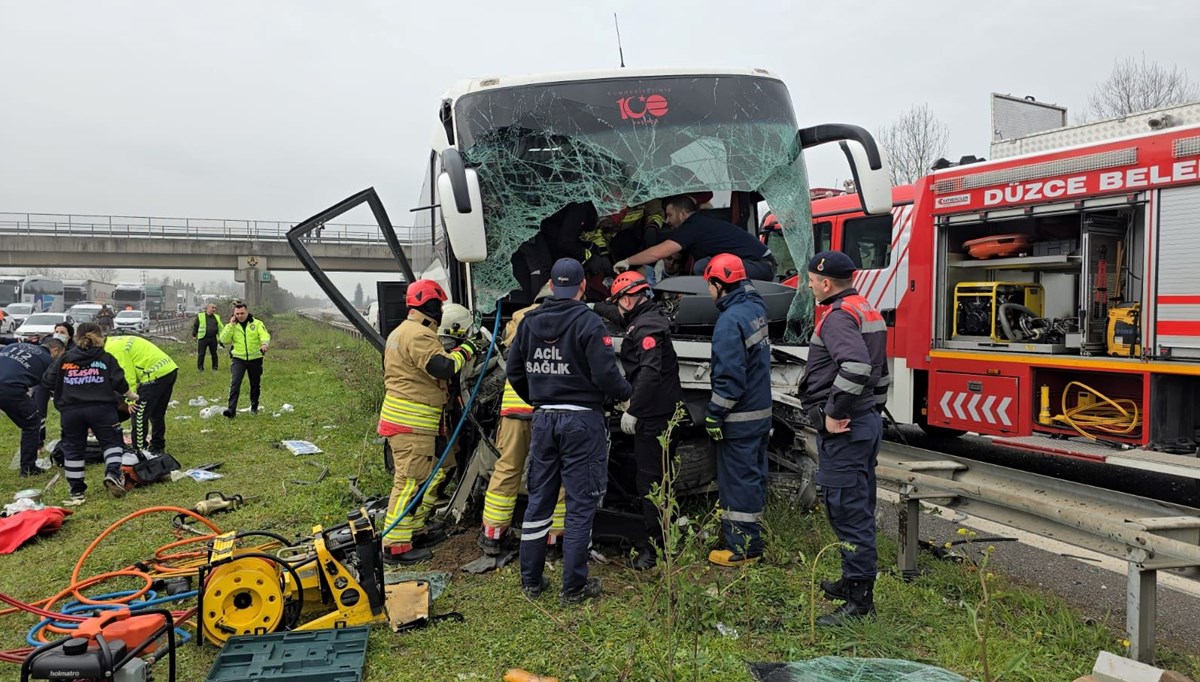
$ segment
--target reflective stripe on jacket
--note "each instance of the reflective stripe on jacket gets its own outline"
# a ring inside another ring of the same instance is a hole
[[[805,376],[801,383],[801,396],[806,408],[821,407],[826,415],[836,419],[842,419],[885,407],[890,380],[886,358],[887,328],[881,314],[852,287],[823,302],[815,330],[811,338]]]
[[[742,438],[762,435],[770,430],[773,405],[770,372],[771,360],[765,302],[752,285],[748,282],[717,300],[720,315],[714,329],[712,344],[712,393],[705,413],[723,422],[724,435],[728,438]]]
[[[500,415],[506,417],[530,418],[533,411],[532,406],[522,400],[506,377],[502,395]],[[539,302],[516,311],[506,326],[503,341],[504,348],[510,348],[520,324],[527,313],[538,308]]]
[[[430,360],[437,355],[452,360],[456,370],[460,370],[465,361],[461,353],[446,353],[436,332],[437,326],[433,319],[416,310],[409,310],[407,319],[395,328],[388,337],[384,352],[384,369],[385,397],[381,407],[378,429],[379,435],[388,436],[403,433],[418,433],[435,435],[439,433],[442,410],[448,399],[448,382],[435,378],[426,369]]]

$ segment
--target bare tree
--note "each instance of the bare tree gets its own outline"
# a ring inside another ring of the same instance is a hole
[[[26,268],[27,275],[37,275],[57,279],[69,278],[71,270],[60,268],[55,268],[44,266],[34,266]]]
[[[1143,54],[1140,60],[1130,57],[1116,60],[1112,71],[1106,80],[1098,84],[1089,98],[1089,113],[1097,119],[1113,118],[1136,112],[1190,102],[1200,99],[1200,88],[1190,82],[1186,72],[1177,66],[1166,68],[1154,62],[1148,62]]]
[[[84,271],[85,278],[96,281],[117,284],[118,270],[111,268],[91,268]]]
[[[878,130],[876,139],[887,155],[890,162],[891,181],[893,185],[909,184],[928,173],[934,162],[945,154],[949,138],[949,130],[933,113],[927,104],[913,107],[892,123]]]

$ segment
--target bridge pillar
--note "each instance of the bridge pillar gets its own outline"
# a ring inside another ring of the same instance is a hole
[[[244,268],[239,270],[235,271],[235,281],[244,283],[244,291],[242,299],[247,303],[251,311],[255,310],[262,302],[262,286],[260,269],[254,268]]]

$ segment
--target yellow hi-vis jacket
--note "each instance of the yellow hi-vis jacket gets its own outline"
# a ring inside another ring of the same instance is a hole
[[[504,386],[501,403],[500,416],[505,417],[513,417],[530,419],[534,408],[522,400],[510,383],[506,380]],[[520,324],[526,314],[538,308],[539,302],[515,312],[506,326],[503,338],[504,348],[510,348]]]
[[[409,310],[408,317],[389,334],[384,351],[384,371],[385,393],[378,425],[378,434],[385,436],[407,433],[436,435],[440,432],[442,410],[448,399],[448,381],[431,375],[428,370],[431,360],[440,357],[452,362],[454,373],[459,373],[470,359],[470,353],[460,347],[449,352],[445,351],[437,334],[437,322],[417,310]]]
[[[218,335],[219,343],[230,346],[230,355],[234,358],[248,361],[264,357],[261,349],[261,345],[269,345],[271,337],[264,324],[252,315],[248,315],[245,323],[240,323],[236,321],[226,324],[220,331]]]

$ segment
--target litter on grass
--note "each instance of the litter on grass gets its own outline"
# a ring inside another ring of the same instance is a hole
[[[286,449],[294,455],[305,455],[322,453],[321,449],[311,442],[300,440],[285,440],[281,442],[281,446]]]
[[[194,407],[206,407],[209,401],[202,396],[197,397],[189,400],[187,405]]]

